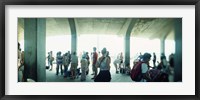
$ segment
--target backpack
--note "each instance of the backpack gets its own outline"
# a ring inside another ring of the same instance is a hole
[[[133,67],[130,73],[130,76],[132,80],[137,82],[141,81],[142,77],[141,67],[142,63],[145,63],[140,61],[136,63]]]

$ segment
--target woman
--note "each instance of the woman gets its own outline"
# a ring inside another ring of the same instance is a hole
[[[88,62],[86,58],[86,54],[84,54],[82,55],[81,64],[81,81],[85,81],[86,79],[86,71],[88,66]]]
[[[97,67],[101,68],[100,69],[100,72],[99,73],[95,79],[94,81],[97,82],[110,82],[111,81],[110,66],[110,60],[108,56],[107,57],[107,52],[106,48],[103,48],[102,52],[101,50],[102,55],[98,60],[96,66]]]
[[[151,54],[149,53],[144,53],[143,57],[142,55],[142,60],[143,64],[142,62],[141,67],[142,77],[141,82],[146,82],[149,77],[148,78],[146,74],[149,69],[150,65],[149,67],[149,62],[151,59]]]

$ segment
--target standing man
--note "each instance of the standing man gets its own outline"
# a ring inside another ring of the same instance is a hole
[[[94,73],[94,77],[91,79],[95,79],[97,75],[97,69],[96,64],[98,56],[97,52],[96,51],[96,47],[93,47],[93,52],[94,50],[93,54],[92,59],[93,57],[92,62],[92,69]]]
[[[62,58],[61,54],[60,50],[57,54],[56,60],[57,64],[56,71],[56,75],[60,74],[59,73],[59,69],[61,69],[61,75],[63,75],[62,63],[63,59],[62,61],[63,57]]]
[[[153,56],[153,67],[156,67],[156,56],[154,51]]]

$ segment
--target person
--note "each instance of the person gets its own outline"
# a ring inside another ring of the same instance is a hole
[[[18,60],[17,64],[18,74],[18,82],[21,82],[25,80],[23,80],[24,78],[24,51],[21,52],[20,43],[18,43]]]
[[[96,51],[96,47],[93,47],[93,51],[92,64],[92,69],[94,73],[94,77],[91,79],[95,79],[97,75],[97,67],[96,66],[98,55]],[[93,74],[92,73],[92,75],[93,75]]]
[[[88,64],[86,71],[86,75],[88,75],[89,71],[90,59],[89,54],[88,56],[88,52],[86,52],[86,57]]]
[[[51,51],[50,50],[49,55],[48,62],[49,60],[50,71],[52,71],[53,67],[53,63],[54,59],[52,55],[53,55],[53,52]]]
[[[162,70],[160,71],[166,72],[168,69],[168,64],[166,59],[166,55],[165,57],[164,53],[162,53],[160,58],[160,62],[157,67],[157,69]]]
[[[107,56],[110,62],[109,63],[109,71],[111,67],[110,65],[111,61],[111,57],[109,55],[109,51],[107,51]]]
[[[68,58],[68,53],[65,53],[63,56],[63,60],[64,72],[64,78],[67,77],[68,65],[69,67]]]
[[[18,43],[18,70],[21,64],[20,62],[21,60],[21,52],[20,43]]]
[[[68,67],[70,65],[71,61],[71,55],[69,50],[67,53]]]
[[[81,64],[81,81],[85,81],[86,79],[86,73],[88,65],[88,60],[85,58],[87,57],[86,54],[84,54],[82,55]]]
[[[150,66],[149,67],[149,62],[151,58],[151,54],[149,53],[144,53],[142,57],[142,62],[144,63],[141,64],[141,68],[142,78],[140,82],[145,82],[148,80],[145,80],[149,78],[146,76],[146,72],[148,71]]]
[[[63,56],[62,58],[60,50],[57,54],[56,60],[57,64],[56,71],[56,75],[60,74],[59,73],[59,68],[61,71],[61,75],[63,75],[62,62]]]
[[[122,51],[119,55],[120,65],[119,63],[119,67],[121,70],[121,66],[123,65],[123,54]]]
[[[121,69],[121,65],[123,64],[123,56],[122,52],[121,52],[114,61],[113,63],[115,67],[116,71],[116,73],[119,73],[118,69],[122,70]]]
[[[143,56],[141,52],[140,51],[138,58],[139,62],[140,61],[142,60],[142,56]]]
[[[71,72],[71,79],[75,79],[76,75],[76,72],[78,64],[78,55],[77,57],[76,52],[73,52],[72,56],[71,57],[71,66],[70,70]]]
[[[174,54],[173,53],[169,55],[169,81],[172,82],[174,81]]]
[[[127,63],[125,66],[125,73],[128,75],[130,75],[131,70],[130,63]]]
[[[174,53],[170,54],[169,59],[169,63],[170,67],[174,68],[174,54],[172,54]]]
[[[113,63],[115,67],[116,71],[116,73],[119,73],[118,68],[119,70],[119,64],[121,63],[120,60],[119,58],[118,60],[118,56],[114,61]]]
[[[156,55],[154,51],[153,56],[153,67],[156,67]]]
[[[110,60],[108,56],[107,57],[107,52],[106,48],[103,48],[101,52],[102,54],[102,55],[98,60],[96,66],[97,68],[98,66],[100,68],[100,72],[99,73],[95,79],[94,82],[110,82],[111,81],[110,66]]]

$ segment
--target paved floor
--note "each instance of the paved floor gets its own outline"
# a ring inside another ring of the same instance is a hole
[[[64,76],[59,74],[57,77],[56,72],[56,65],[54,64],[52,72],[51,70],[50,72],[47,68],[46,73],[46,81],[49,82],[81,82],[80,79],[80,75],[79,78],[73,79],[75,80],[70,79],[70,77],[66,78],[62,77]],[[111,82],[133,82],[130,77],[129,75],[125,74],[120,74],[122,73],[117,74],[116,75],[114,66],[111,66],[111,72],[110,70],[111,74]],[[83,82],[94,82],[94,80],[90,79],[94,76],[90,74],[92,74],[92,68],[90,65],[89,68],[90,69],[89,73],[86,77],[86,81]],[[173,82],[173,76],[171,75],[169,75],[169,81],[172,82]]]
[[[80,79],[80,75],[78,79],[73,80],[68,77],[69,78],[64,78],[63,76],[59,74],[57,77],[56,72],[56,66],[55,64],[52,71],[46,70],[46,78],[47,82],[81,82]],[[111,82],[133,82],[130,77],[129,75],[123,74],[119,74],[121,73],[117,74],[115,73],[115,69],[113,65],[111,68]],[[86,77],[86,81],[84,82],[94,82],[94,80],[90,79],[94,76],[90,74],[92,74],[92,70],[91,66],[89,66],[90,70],[88,75]]]

